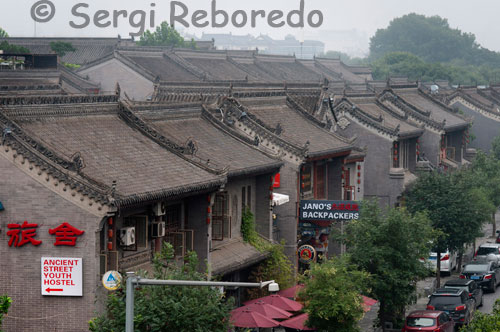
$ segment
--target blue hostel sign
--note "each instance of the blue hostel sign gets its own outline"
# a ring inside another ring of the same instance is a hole
[[[300,203],[300,221],[324,221],[347,220],[356,220],[360,218],[360,209],[359,202],[355,201],[338,201],[316,200],[302,200]]]

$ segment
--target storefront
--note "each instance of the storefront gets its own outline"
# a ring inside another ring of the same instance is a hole
[[[316,200],[301,200],[299,209],[298,247],[299,269],[303,270],[307,269],[311,262],[320,262],[324,259],[328,258],[330,237],[333,227],[341,225],[340,230],[342,233],[344,222],[351,220],[357,220],[360,216],[360,206],[358,201],[338,201]]]

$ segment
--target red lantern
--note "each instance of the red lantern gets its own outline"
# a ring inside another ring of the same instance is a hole
[[[113,242],[109,241],[107,245],[108,250],[113,250]]]

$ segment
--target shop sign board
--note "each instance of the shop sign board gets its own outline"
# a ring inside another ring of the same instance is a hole
[[[360,218],[360,209],[359,202],[355,201],[338,201],[316,200],[302,200],[300,203],[300,221],[324,221],[347,220],[356,220]]]
[[[41,257],[41,289],[42,295],[51,296],[82,296],[83,282],[82,271],[83,273],[82,258],[54,257]]]

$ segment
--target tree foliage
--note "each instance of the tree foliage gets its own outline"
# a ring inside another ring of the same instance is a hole
[[[404,76],[411,80],[429,81],[446,80],[453,84],[465,84],[469,85],[482,84],[500,80],[500,68],[492,68],[485,66],[459,66],[447,63],[440,63],[436,62],[432,63],[426,62],[421,58],[413,54],[406,52],[394,52],[387,54],[381,58],[376,60],[371,63],[372,73],[374,79],[383,80],[391,76]]]
[[[8,38],[9,36],[7,32],[0,27],[0,38]]]
[[[491,314],[488,314],[477,311],[474,315],[474,319],[467,325],[463,326],[460,330],[462,332],[495,332],[500,331],[500,299],[497,299],[493,307],[493,310]]]
[[[178,47],[197,48],[194,40],[187,42],[184,39],[175,28],[170,26],[165,20],[158,26],[154,32],[147,30],[140,38],[140,40],[136,43],[141,46],[165,46]]]
[[[12,299],[6,295],[2,295],[1,297],[0,295],[0,332],[2,331],[1,327],[4,316],[5,315],[8,313],[8,310],[11,305],[12,301]]]
[[[215,331],[226,332],[230,328],[229,317],[232,304],[230,300],[226,301],[217,290],[210,287],[164,286],[144,286],[135,290],[135,315],[134,319],[135,331],[167,332],[174,331]],[[170,244],[166,244],[160,253],[156,253],[153,263],[154,268],[153,277],[157,279],[192,280],[206,280],[205,276],[197,271],[198,261],[196,254],[192,252],[188,253],[183,266],[179,266],[173,259],[174,250]],[[125,323],[125,287],[109,295],[106,307],[106,313],[90,321],[89,326],[90,330],[96,332],[113,332],[124,331]]]
[[[0,43],[0,51],[1,49],[4,53],[23,54],[29,54],[30,52],[30,50],[24,47],[10,44],[6,41],[5,40],[1,42]]]
[[[496,66],[500,65],[500,54],[483,49],[476,41],[474,34],[462,32],[458,29],[452,29],[447,20],[438,16],[427,17],[419,14],[412,13],[392,20],[386,29],[379,29],[370,40],[370,56],[375,59],[383,57],[385,54],[393,52],[408,52],[416,55],[429,62],[452,62],[475,65],[488,64],[492,66]]]
[[[308,315],[307,326],[314,327],[322,331],[349,332],[359,331],[358,326],[358,321],[363,317],[363,310],[361,294],[367,291],[367,287],[369,278],[369,274],[361,271],[355,266],[349,263],[349,256],[342,256],[342,257],[331,259],[321,264],[312,264],[311,269],[307,272],[305,280],[305,286],[299,297],[304,300],[305,305],[304,310]]]
[[[418,79],[428,81],[440,79],[448,80],[455,84],[487,84],[492,81],[500,81],[500,54],[481,47],[477,42],[473,34],[450,28],[447,20],[438,16],[427,17],[413,13],[392,20],[386,29],[379,29],[370,41],[370,57],[376,79],[385,79],[388,75],[407,76],[411,79]]]
[[[364,201],[362,210],[361,219],[352,221],[346,228],[346,240],[352,262],[370,274],[369,284],[372,296],[380,301],[379,323],[392,322],[398,327],[404,321],[405,307],[416,300],[416,282],[427,275],[428,271],[419,259],[428,255],[430,248],[430,242],[435,236],[429,219],[425,213],[417,213],[412,216],[403,208],[391,209],[383,214],[375,201]]]
[[[60,58],[64,57],[67,53],[71,52],[75,52],[76,50],[71,43],[67,42],[58,41],[56,42],[50,42],[50,46],[51,50],[55,52]]]
[[[475,185],[475,174],[465,170],[452,173],[446,173],[434,172],[421,175],[407,193],[407,205],[410,212],[415,213],[426,211],[435,229],[440,231],[440,235],[436,242],[436,246],[439,253],[444,252],[447,248],[451,251],[461,251],[465,244],[473,242],[475,238],[481,235],[482,226],[485,221],[489,220],[493,208],[489,203],[483,191]]]
[[[279,244],[273,244],[263,239],[257,232],[255,228],[255,220],[251,211],[247,206],[242,214],[242,220],[241,231],[244,241],[249,243],[254,246],[257,250],[268,253],[268,258],[256,266],[251,273],[249,279],[253,281],[259,282],[263,280],[273,280],[279,284],[282,289],[290,288],[294,283],[293,270],[293,266],[291,262],[284,252],[283,243]],[[267,288],[248,288],[247,293],[251,299],[253,299],[269,295]]]

